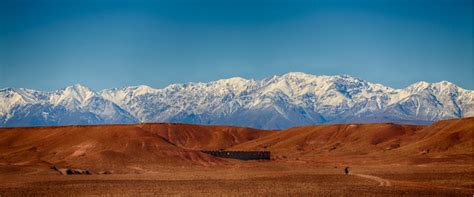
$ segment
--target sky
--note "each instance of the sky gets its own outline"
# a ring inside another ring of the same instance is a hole
[[[262,0],[155,0],[0,0],[0,87],[21,87],[49,91],[79,83],[96,90],[145,84],[159,89],[173,83],[204,82],[237,76],[254,79],[260,79],[289,72],[303,72],[316,75],[348,75],[396,88],[402,88],[418,81],[438,82],[444,80],[450,81],[466,89],[474,90],[473,33],[473,0],[360,0],[356,1]]]

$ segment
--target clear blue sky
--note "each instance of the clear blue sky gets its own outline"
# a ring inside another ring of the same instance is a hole
[[[393,87],[400,88],[421,80],[432,82],[448,80],[468,89],[474,89],[473,36],[473,0],[406,0],[314,1],[252,0],[244,1],[222,0],[178,0],[174,1],[118,0],[51,0],[0,0],[0,87],[23,87],[44,90],[53,90],[77,83],[83,84],[97,90],[108,88],[144,84],[159,88],[172,83],[207,81],[236,76],[259,79],[292,71],[299,71],[319,75],[331,75],[346,74]]]

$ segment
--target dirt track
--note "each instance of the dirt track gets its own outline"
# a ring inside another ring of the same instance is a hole
[[[471,195],[474,191],[474,168],[469,166],[449,165],[442,167],[436,165],[420,166],[401,166],[397,165],[381,166],[351,166],[353,174],[349,176],[344,175],[342,166],[327,166],[309,163],[280,162],[276,161],[262,162],[253,162],[229,161],[233,164],[226,167],[169,167],[161,169],[145,169],[137,174],[87,175],[76,175],[70,176],[58,175],[54,171],[44,168],[38,169],[34,167],[0,167],[0,194],[8,195],[50,195],[54,196],[75,195],[97,195],[101,194],[118,195],[146,195],[150,196],[159,195],[228,195],[277,196],[326,195],[345,196],[418,196],[422,195],[435,196],[462,196]],[[415,175],[411,172],[417,172],[423,175]],[[369,176],[369,172],[375,174]]]
[[[387,180],[382,178],[370,175],[360,174],[352,174],[352,175],[361,177],[373,180],[379,182],[379,186],[392,186],[390,181]]]

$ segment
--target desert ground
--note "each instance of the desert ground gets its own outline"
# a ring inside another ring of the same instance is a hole
[[[168,195],[201,196],[217,195],[266,196],[456,196],[473,196],[474,189],[474,118],[463,118],[437,122],[429,126],[399,125],[390,123],[323,125],[297,127],[279,131],[271,131],[225,126],[208,126],[162,123],[130,125],[114,125],[5,128],[0,129],[0,196],[57,196],[92,195],[145,196]],[[266,150],[272,152],[272,159],[265,161],[247,161],[219,158],[200,152],[200,150]],[[60,169],[77,169],[87,172],[91,175],[62,175]],[[349,175],[344,174],[344,167],[350,167]]]

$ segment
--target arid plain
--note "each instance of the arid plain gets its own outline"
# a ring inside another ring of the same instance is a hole
[[[59,196],[82,195],[245,195],[278,195],[289,196],[308,195],[341,196],[470,196],[474,194],[474,118],[463,118],[437,122],[429,126],[398,125],[389,123],[324,125],[296,127],[280,131],[270,131],[224,126],[208,126],[160,123],[121,125],[4,128],[0,129],[0,196],[47,195]],[[264,150],[271,151],[272,159],[268,161],[246,161],[218,158],[199,151],[203,150]],[[60,171],[68,168],[91,174],[87,175],[61,175]],[[344,167],[350,167],[350,175],[344,175]]]

